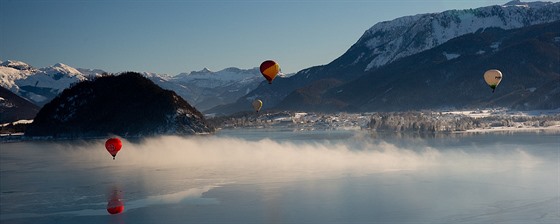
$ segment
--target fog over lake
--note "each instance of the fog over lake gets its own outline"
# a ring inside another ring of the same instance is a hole
[[[220,130],[216,135],[186,137],[166,136],[141,139],[123,139],[123,147],[114,161],[104,148],[104,140],[0,143],[0,223],[6,223],[560,223],[560,135],[556,133],[495,133],[433,137],[381,136],[362,131],[301,131],[265,129]],[[116,215],[107,214],[106,206],[112,192],[117,192],[125,207],[124,212]]]

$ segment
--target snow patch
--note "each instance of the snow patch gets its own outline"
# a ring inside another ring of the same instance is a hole
[[[501,44],[501,42],[495,42],[491,44],[490,47],[491,48],[495,50],[499,50],[498,49]]]
[[[27,99],[28,98],[35,102],[43,102],[49,99],[44,96],[40,95],[30,92],[27,92],[27,97],[28,95]]]
[[[460,54],[456,54],[452,53],[443,52],[443,54],[446,58],[447,60],[451,60],[457,58],[461,56]]]
[[[17,124],[29,124],[33,122],[33,120],[19,120],[14,122],[8,123],[0,124],[0,127],[4,127],[9,125],[12,124],[16,125]]]

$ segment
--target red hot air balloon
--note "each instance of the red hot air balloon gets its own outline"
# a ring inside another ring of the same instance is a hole
[[[272,60],[269,60],[262,62],[260,66],[260,71],[262,74],[267,80],[269,84],[272,84],[272,80],[281,72],[279,64]]]
[[[109,214],[118,214],[123,212],[124,210],[124,203],[117,198],[113,198],[108,202],[107,206],[107,210]]]
[[[106,141],[105,146],[108,152],[113,156],[113,161],[115,158],[115,157],[122,147],[122,142],[117,138],[111,138]]]

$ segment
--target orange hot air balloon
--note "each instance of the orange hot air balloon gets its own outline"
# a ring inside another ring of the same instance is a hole
[[[106,141],[105,146],[108,152],[113,156],[113,161],[120,150],[122,147],[122,142],[117,138],[111,138]]]
[[[112,198],[108,203],[107,205],[107,209],[108,213],[113,215],[116,214],[122,213],[124,210],[124,203],[117,198]]]
[[[260,66],[260,71],[265,78],[266,78],[270,85],[271,83],[272,85],[272,81],[281,71],[279,64],[272,60],[268,60],[263,62],[262,62]]]

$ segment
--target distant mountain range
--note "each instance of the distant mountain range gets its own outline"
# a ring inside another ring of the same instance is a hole
[[[162,74],[144,72],[140,73],[163,88],[175,91],[179,95],[185,99],[200,110],[205,110],[223,104],[228,104],[234,102],[240,97],[246,94],[257,87],[259,83],[263,81],[262,77],[258,68],[246,69],[235,68],[231,67],[215,72],[205,69],[188,73],[183,73],[173,76]],[[0,86],[8,89],[38,106],[42,106],[51,100],[65,89],[75,83],[101,76],[105,71],[98,69],[90,69],[76,68],[60,63],[54,65],[49,67],[37,69],[23,62],[10,60],[0,63]]]
[[[7,61],[0,63],[0,86],[10,90],[15,93],[27,99],[31,102],[39,106],[43,106],[57,95],[74,83],[86,80],[88,75],[100,75],[98,74],[84,74],[72,67],[59,63],[49,67],[38,69],[19,61]]]
[[[240,97],[245,95],[256,88],[264,80],[258,68],[246,69],[242,69],[231,67],[215,72],[206,69],[189,73],[182,73],[172,78],[170,81],[177,84],[187,87],[190,91],[184,94],[179,93],[200,110],[204,111],[219,105],[234,103]],[[176,91],[177,88],[169,88]]]
[[[403,17],[394,20],[379,23],[367,30],[349,50],[329,64],[305,69],[286,79],[275,80],[273,85],[262,85],[233,104],[220,106],[207,111],[208,113],[229,114],[236,112],[256,98],[263,100],[263,110],[271,108],[326,111],[343,110],[403,110],[414,108],[407,105],[397,105],[389,107],[372,107],[354,106],[345,99],[332,98],[332,91],[338,92],[334,88],[358,79],[366,89],[356,89],[352,93],[357,94],[349,98],[363,98],[362,92],[376,92],[367,96],[369,100],[383,99],[383,93],[389,89],[374,89],[398,74],[399,70],[391,71],[384,67],[442,45],[455,38],[474,33],[495,35],[496,44],[478,49],[473,60],[478,56],[490,60],[498,59],[483,56],[495,53],[494,50],[504,50],[500,35],[507,33],[500,33],[497,29],[506,30],[553,22],[560,20],[560,3],[542,2],[525,3],[518,1],[513,1],[501,6],[493,6],[464,10],[451,10],[439,13],[429,13]],[[459,48],[469,48],[469,40],[464,40],[461,45],[449,46],[447,52],[436,54],[425,54],[424,57],[435,56],[435,58],[422,58],[418,63],[426,61],[451,60],[464,50]],[[427,107],[471,107],[482,105],[464,101],[457,101],[447,105],[439,97],[450,97],[443,94],[430,99],[422,99]],[[416,87],[438,79],[434,77],[423,76],[421,80],[412,74],[409,80],[417,81],[409,89],[400,91],[403,96],[419,91]],[[458,67],[448,66],[440,73],[453,74],[459,70],[482,77],[481,67]],[[465,91],[449,79],[444,85],[457,87],[457,91]],[[505,67],[504,86],[508,76],[514,75]],[[406,66],[416,66],[408,69],[423,72],[413,62]],[[493,61],[487,61],[490,68],[499,68],[492,65]],[[553,82],[553,79],[544,79],[540,82]],[[385,76],[377,75],[380,71],[389,75]],[[329,100],[324,99],[324,94],[328,95]],[[461,58],[458,60],[466,60],[465,56]],[[400,69],[393,65],[392,69]],[[535,64],[527,66],[539,66]],[[516,106],[508,104],[504,106]]]

